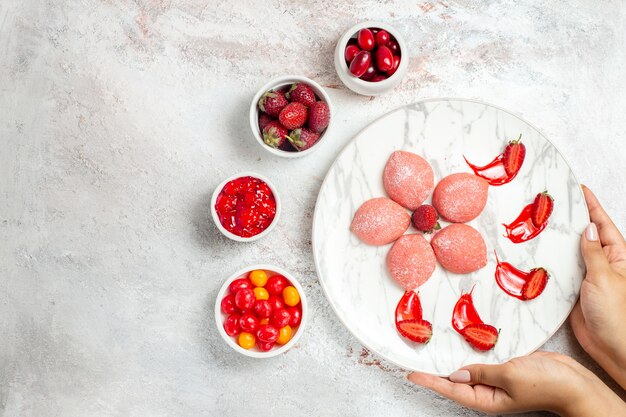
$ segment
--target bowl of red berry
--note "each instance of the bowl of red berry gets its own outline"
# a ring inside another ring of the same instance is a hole
[[[284,76],[269,82],[260,89],[252,100],[250,108],[250,125],[255,138],[264,149],[271,153],[282,157],[293,158],[307,155],[320,147],[321,143],[328,134],[331,122],[332,107],[330,98],[321,86],[312,80],[302,76]]]
[[[210,206],[210,214],[219,231],[227,237],[235,241],[244,242],[254,241],[268,234],[277,222],[281,211],[281,203],[276,189],[267,178],[259,174],[251,172],[243,172],[228,178],[218,185],[212,195]]]
[[[229,346],[243,355],[258,358],[269,358],[287,351],[296,343],[302,334],[307,315],[307,301],[302,287],[295,277],[279,267],[271,265],[255,265],[236,272],[225,281],[218,294],[215,309],[215,314],[218,331]]]
[[[394,88],[399,84],[406,73],[408,66],[408,56],[406,43],[400,33],[390,25],[382,22],[368,21],[356,25],[351,28],[339,39],[335,51],[335,67],[339,77],[345,85],[353,91],[359,94],[372,96],[381,94]]]

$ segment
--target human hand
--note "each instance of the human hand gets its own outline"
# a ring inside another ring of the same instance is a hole
[[[576,337],[583,348],[596,362],[626,390],[626,327],[624,323],[626,315],[626,243],[622,235],[606,213],[593,193],[583,185],[583,190],[589,210],[591,222],[581,239],[581,250],[587,269],[586,276],[582,283],[580,297],[571,314],[570,321]]]
[[[570,357],[550,352],[536,352],[528,356],[513,359],[501,365],[473,365],[464,367],[450,375],[449,379],[421,373],[411,373],[407,379],[418,385],[431,389],[439,394],[464,406],[487,413],[509,413],[540,410],[552,411],[564,417],[611,416],[624,415],[626,406],[616,394],[612,391],[595,375]]]

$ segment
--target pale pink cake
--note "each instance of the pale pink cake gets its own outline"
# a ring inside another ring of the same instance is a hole
[[[408,209],[414,210],[423,203],[433,190],[434,184],[434,174],[432,168],[428,162],[420,156],[410,152],[402,151],[395,151],[391,155],[386,164],[383,175],[383,185],[390,198]]]
[[[371,245],[382,245],[390,243],[399,238],[408,228],[411,220],[410,215],[403,207],[391,200],[385,197],[381,197],[371,199],[363,203],[356,212],[350,227],[351,231],[364,242]]]
[[[442,266],[448,271],[460,274],[466,274],[477,270],[487,265],[486,247],[485,243],[480,233],[475,229],[468,225],[467,224],[451,224],[436,233],[432,239],[431,244],[437,259]]]
[[[440,181],[435,188],[432,201],[434,206],[442,218],[450,222],[459,223],[467,222],[477,217],[482,211],[486,205],[489,185],[487,181],[475,175],[467,173],[456,173],[447,176]]]
[[[436,265],[436,259],[433,250],[427,240],[420,234],[409,234],[401,237],[394,243],[387,255],[387,264],[388,270],[395,281],[406,290],[413,290],[426,282],[432,275]]]

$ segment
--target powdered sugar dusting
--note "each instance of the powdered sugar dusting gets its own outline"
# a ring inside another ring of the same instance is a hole
[[[469,273],[479,269],[485,266],[487,262],[486,251],[486,246],[482,236],[477,230],[470,226],[465,224],[451,224],[436,233],[431,242],[436,257],[440,264],[446,269],[451,272],[462,274]]]
[[[409,226],[410,222],[410,216],[403,207],[391,200],[385,197],[379,197],[364,202],[355,214],[350,230],[364,242],[373,245],[383,245],[393,242],[405,232]]]
[[[466,173],[455,173],[444,178],[438,183],[433,196],[433,204],[441,216],[447,220],[453,222],[467,222],[477,217],[482,211],[486,205],[488,192],[488,183],[483,179],[472,174]]]
[[[434,174],[431,166],[425,159],[418,155],[410,152],[402,151],[394,151],[386,163],[383,175],[383,182],[386,191],[393,200],[405,207],[414,210],[429,196],[433,189],[434,185]]]
[[[397,283],[407,290],[412,290],[425,283],[431,276],[435,269],[436,263],[435,255],[430,245],[422,235],[418,234],[410,234],[403,236],[396,241],[390,250],[387,257],[387,266],[390,274]]]

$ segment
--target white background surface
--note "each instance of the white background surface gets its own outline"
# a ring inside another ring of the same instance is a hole
[[[322,294],[314,272],[310,242],[311,216],[320,182],[336,154],[365,124],[387,111],[422,98],[454,96],[480,99],[513,110],[540,128],[562,151],[581,180],[595,190],[620,228],[625,230],[626,92],[625,66],[626,6],[620,1],[455,1],[436,2],[246,1],[3,0],[0,4],[0,376],[0,413],[4,416],[248,416],[272,408],[274,415],[413,416],[476,415],[405,382],[404,372],[365,352],[335,317]],[[298,347],[281,357],[263,362],[242,357],[225,345],[213,327],[214,298],[224,278],[241,267],[257,262],[277,263],[301,277],[311,303],[311,319]],[[264,154],[249,132],[247,114],[250,97],[270,78],[290,73],[303,74],[326,86],[335,103],[337,128],[322,149],[305,159],[289,161]],[[353,95],[340,85],[332,64],[333,45],[344,29],[363,19],[382,19],[399,27],[411,48],[408,75],[397,91],[374,99]],[[284,211],[279,224],[269,237],[252,244],[237,244],[220,236],[206,214],[212,188],[237,170],[254,170],[271,177],[283,195]],[[598,371],[577,345],[567,324],[544,347],[570,354]]]

